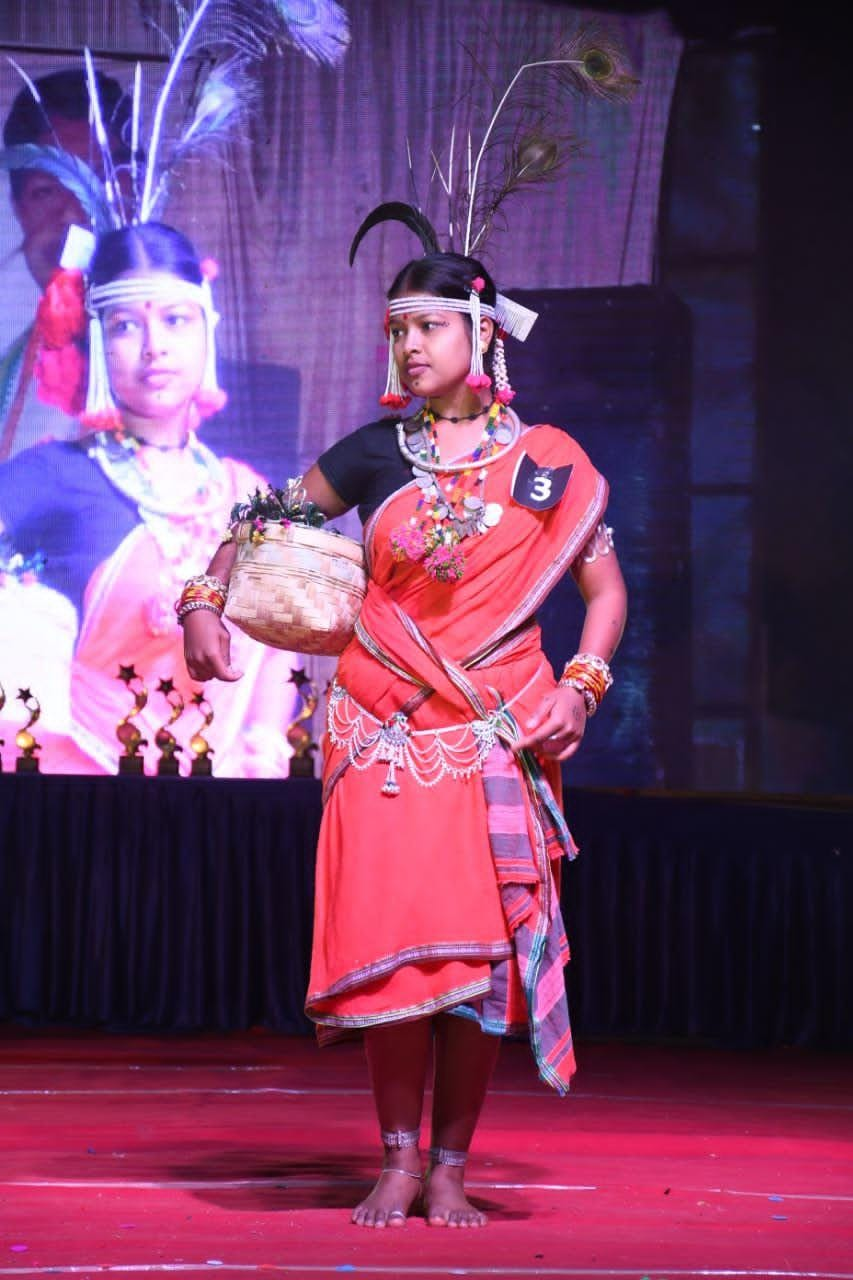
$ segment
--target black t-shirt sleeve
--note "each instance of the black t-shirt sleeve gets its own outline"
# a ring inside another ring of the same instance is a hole
[[[396,419],[387,419],[367,424],[334,444],[318,458],[317,463],[324,477],[347,506],[357,506],[362,523],[394,492],[412,479],[411,471],[399,452]]]
[[[363,500],[363,496],[370,482],[372,468],[365,445],[370,425],[360,428],[335,443],[318,458],[317,463],[324,477],[342,500],[349,506],[356,506]]]
[[[59,472],[55,448],[43,447],[29,449],[17,455],[10,461],[0,466],[0,522],[13,543],[28,527],[42,524],[49,517],[58,487]]]
[[[96,566],[104,561],[139,522],[136,506],[112,486],[98,466],[87,455],[86,447],[68,442],[50,442],[22,452],[0,467],[0,519],[13,550],[27,557],[39,553],[47,559],[41,581],[64,594],[80,609],[86,586]]]

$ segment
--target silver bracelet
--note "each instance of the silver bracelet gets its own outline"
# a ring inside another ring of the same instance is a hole
[[[211,602],[203,600],[194,600],[183,604],[176,612],[178,624],[182,624],[185,617],[192,611],[201,609],[205,609],[215,613],[217,617],[221,617],[223,611]]]
[[[557,684],[565,688],[570,688],[580,693],[583,697],[587,718],[593,717],[598,708],[598,704],[593,693],[578,679],[574,677],[562,678]]]

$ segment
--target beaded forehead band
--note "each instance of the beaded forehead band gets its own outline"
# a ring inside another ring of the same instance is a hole
[[[108,307],[147,301],[155,301],[165,305],[191,302],[210,312],[215,320],[219,318],[214,309],[209,281],[205,279],[199,285],[168,274],[156,273],[149,276],[139,276],[110,282],[106,284],[89,288],[86,295],[87,308],[91,315]]]
[[[524,342],[539,315],[535,312],[498,293],[495,306],[479,302],[480,315],[493,319],[507,335]],[[452,311],[471,314],[471,300],[467,299],[417,294],[393,299],[388,304],[389,319],[409,313],[421,314],[427,311]]]

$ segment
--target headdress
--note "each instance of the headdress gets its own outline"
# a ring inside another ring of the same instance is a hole
[[[85,332],[85,314],[81,305],[83,280],[98,237],[108,231],[153,221],[167,195],[172,174],[181,161],[227,139],[246,118],[256,98],[253,65],[264,55],[291,45],[319,63],[334,64],[343,56],[349,41],[347,17],[335,0],[172,0],[179,33],[148,127],[142,121],[141,65],[135,67],[128,137],[122,139],[130,158],[119,163],[112,153],[109,123],[103,112],[91,52],[83,50],[94,148],[101,161],[103,177],[61,146],[19,145],[0,151],[0,169],[40,169],[51,174],[78,198],[91,223],[91,234],[72,226],[56,277],[71,272],[72,289],[78,296],[76,306],[69,302],[60,328],[78,340]],[[146,287],[138,278],[86,290],[85,306],[89,319],[89,382],[83,421],[92,426],[113,426],[118,421],[105,366],[100,310],[107,305],[139,298]],[[207,362],[197,404],[202,416],[222,406],[225,398],[216,381],[214,331],[217,319],[210,286],[217,269],[209,258],[202,263],[202,284],[181,283],[181,298],[196,301],[202,307],[207,333]],[[194,83],[175,142],[164,137],[179,74],[191,61],[195,67]],[[56,278],[49,283],[35,327],[42,341],[35,371],[51,362],[51,353],[60,349],[40,329],[40,320],[57,310]],[[13,62],[44,115],[45,133],[53,134],[49,115],[42,105],[37,85]],[[47,395],[68,411],[75,411],[75,401],[67,386]],[[143,14],[153,27],[151,0],[142,0]],[[67,299],[69,280],[61,279],[58,288]],[[145,297],[160,296],[148,287]]]
[[[480,253],[506,198],[526,187],[551,180],[570,156],[580,151],[580,144],[559,126],[559,109],[565,92],[622,101],[629,99],[637,83],[623,52],[602,28],[586,26],[570,39],[562,39],[549,57],[525,62],[514,71],[504,90],[493,101],[491,114],[478,147],[469,131],[461,144],[454,124],[445,158],[431,150],[431,182],[437,178],[446,199],[448,236],[445,252],[457,250],[466,258]],[[468,283],[468,299],[416,295],[392,300],[386,314],[389,348],[386,388],[379,402],[401,409],[410,399],[400,381],[394,356],[390,322],[394,315],[444,309],[466,313],[473,323],[471,365],[467,380],[474,388],[490,386],[493,380],[485,373],[478,338],[481,316],[492,318],[497,326],[491,365],[496,399],[506,405],[514,396],[507,374],[503,338],[510,335],[524,342],[538,315],[498,292],[495,307],[483,303],[480,296],[485,282],[476,275]],[[379,205],[364,218],[352,241],[349,258],[351,266],[363,237],[373,227],[389,219],[402,222],[417,235],[426,255],[443,252],[437,232],[419,204],[391,201]],[[539,72],[545,82],[543,99],[535,104],[514,96],[520,81],[530,72]],[[485,175],[490,155],[503,152],[496,178],[489,180]],[[410,149],[409,166],[414,185]]]

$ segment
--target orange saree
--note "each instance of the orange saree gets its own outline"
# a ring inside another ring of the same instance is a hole
[[[556,683],[542,649],[534,611],[587,543],[606,509],[607,486],[578,445],[558,428],[530,427],[488,468],[488,500],[503,505],[502,519],[484,534],[464,539],[465,573],[454,583],[434,582],[419,563],[394,558],[389,533],[414,512],[418,490],[413,480],[386,499],[364,528],[370,582],[355,635],[341,656],[329,704],[329,730],[324,746],[324,811],[318,850],[312,966],[306,1007],[324,1041],[356,1028],[422,1017],[449,1008],[494,1033],[529,1032],[542,1076],[562,1092],[574,1068],[562,969],[569,956],[559,914],[557,858],[575,852],[560,812],[559,767],[510,750],[518,728]],[[532,511],[511,498],[513,473],[524,452],[540,467],[573,466],[566,493],[552,510]]]

